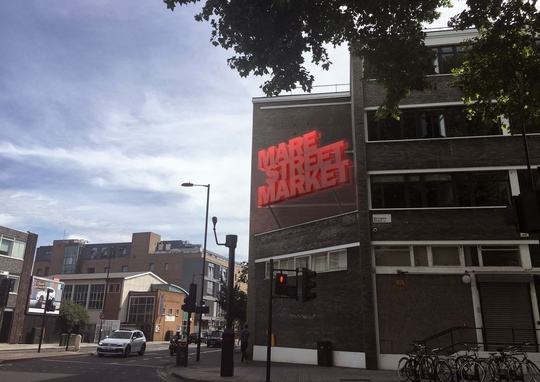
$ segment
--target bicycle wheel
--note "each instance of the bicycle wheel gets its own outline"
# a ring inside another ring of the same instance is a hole
[[[526,382],[540,382],[540,369],[537,365],[530,361],[526,361],[527,371]]]
[[[509,365],[508,370],[508,381],[513,382],[524,381],[524,373],[527,369],[526,365],[522,362],[520,361],[514,361]]]
[[[459,374],[463,381],[470,381],[483,382],[485,378],[485,371],[479,362],[472,360],[462,363]]]
[[[448,362],[447,362],[443,360],[440,360],[435,363],[435,379],[440,382],[454,382],[454,373],[453,369]]]
[[[410,361],[409,357],[402,357],[398,362],[398,377],[401,382],[404,382],[408,381],[410,373],[409,371],[410,365]]]

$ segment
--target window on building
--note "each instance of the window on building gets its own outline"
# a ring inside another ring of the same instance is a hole
[[[164,271],[168,271],[169,269],[169,265],[170,264],[166,263],[164,265]]]
[[[208,276],[210,279],[214,279],[215,277],[215,264],[211,263],[208,263]]]
[[[177,318],[180,314],[180,310],[178,309],[176,309],[175,314],[175,315]]]
[[[108,286],[108,293],[119,293],[120,291],[120,284],[118,283],[109,283]]]
[[[411,261],[410,250],[409,246],[376,246],[374,248],[375,262],[376,266],[411,266]]]
[[[154,263],[150,263],[149,266],[149,271],[152,272],[153,272],[155,268],[155,264]]]
[[[95,273],[95,269],[94,267],[91,267],[87,268],[87,273]]]
[[[123,265],[121,269],[121,272],[128,272],[128,267],[127,265]]]
[[[145,297],[130,297],[129,303],[128,314],[128,323],[138,323],[145,324],[153,322],[153,315],[155,302],[155,298],[152,296]]]
[[[73,285],[65,285],[64,288],[62,295],[62,298],[67,300],[71,300],[72,299]]]
[[[173,309],[171,308],[169,308],[169,314],[167,315],[172,316],[173,314]]]
[[[509,245],[508,246],[484,245],[479,246],[469,245],[442,246],[438,245],[414,245],[408,246],[388,245],[386,246],[374,246],[373,250],[376,266],[416,267],[433,266],[443,266],[447,267],[460,266],[485,267],[517,267],[521,266],[521,260],[519,246]],[[534,249],[531,253],[531,262],[535,258]],[[540,266],[540,257],[536,260],[536,266]],[[540,255],[540,248],[538,248],[538,258]]]
[[[88,305],[88,309],[97,309],[101,310],[103,307],[104,296],[105,288],[105,284],[93,284],[95,285],[91,285]]]
[[[42,273],[42,269],[37,269],[36,274],[38,276],[42,276],[43,274]]]
[[[520,252],[518,247],[514,246],[481,246],[480,249],[483,266],[505,266],[503,267],[521,266]]]
[[[308,255],[294,256],[277,260],[274,260],[274,270],[279,269],[280,272],[287,273],[291,275],[296,275],[295,269],[304,267],[319,272],[335,271],[347,269],[347,249],[342,250],[316,253]],[[269,278],[269,262],[266,262],[265,267],[265,278]]]
[[[511,193],[508,171],[495,171],[491,172],[443,173],[419,174],[381,175],[370,176],[372,208],[381,208],[385,209],[400,208],[457,207],[492,206],[505,206],[510,203]]]
[[[487,122],[476,116],[470,117],[464,107],[460,106],[445,106],[447,107],[415,109],[403,109],[399,120],[392,117],[381,119],[376,118],[376,111],[367,111],[368,137],[368,141],[404,140],[434,138],[480,136],[502,135],[501,122]]]
[[[454,247],[448,246],[449,247],[444,246],[438,247],[432,247],[433,265],[436,266],[460,266],[460,259],[458,250],[459,248],[455,246]]]
[[[48,276],[49,274],[49,267],[45,267],[44,276]]]
[[[88,294],[88,285],[75,285],[74,290],[73,297],[73,301],[76,303],[81,305],[85,307],[87,306]]]
[[[22,259],[24,258],[24,254],[26,245],[25,243],[17,239],[6,236],[0,235],[0,255]]]
[[[434,61],[434,74],[450,74],[454,68],[456,68],[460,66],[464,59],[464,54],[466,51],[461,46],[457,45],[450,46],[440,46],[433,49],[436,54],[436,57]]]
[[[214,283],[212,282],[207,281],[206,288],[206,295],[209,296],[214,296]]]
[[[18,293],[19,288],[20,278],[19,276],[12,275],[8,275],[7,278],[13,280],[13,281],[10,285],[9,293]]]

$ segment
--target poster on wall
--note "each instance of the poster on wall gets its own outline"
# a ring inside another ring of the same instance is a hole
[[[48,279],[35,276],[33,275],[27,305],[27,314],[32,314],[43,315],[44,311],[48,315],[59,315],[64,287],[64,283],[57,280]]]

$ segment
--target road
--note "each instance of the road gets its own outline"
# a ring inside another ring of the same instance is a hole
[[[143,357],[134,354],[127,358],[112,356],[98,357],[94,355],[72,356],[68,355],[64,357],[22,360],[0,365],[0,381],[19,382],[33,382],[50,381],[59,382],[63,381],[92,382],[106,382],[110,381],[119,382],[128,382],[178,381],[166,372],[167,367],[175,364],[176,358],[169,355],[168,349],[148,349]],[[217,354],[222,350],[201,346],[201,356],[214,357],[218,359]],[[196,346],[192,345],[189,349],[188,364],[195,361]]]

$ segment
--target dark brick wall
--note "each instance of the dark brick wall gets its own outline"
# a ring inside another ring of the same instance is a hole
[[[363,351],[363,337],[364,333],[362,323],[358,317],[362,314],[358,302],[358,295],[362,293],[357,272],[359,264],[358,247],[348,249],[348,270],[320,273],[316,275],[317,288],[317,298],[304,303],[293,299],[283,299],[277,298],[273,300],[272,331],[276,336],[276,345],[282,347],[295,347],[311,349],[317,349],[317,341],[331,341],[333,350],[359,352]],[[268,314],[270,281],[264,278],[265,264],[259,262],[255,267],[254,275],[257,284],[255,296],[250,287],[250,299],[255,297],[258,306],[254,314],[254,319],[257,324],[254,334],[254,343],[261,346],[265,346],[267,342],[266,333],[268,326]],[[294,282],[294,278],[289,278],[289,282]]]
[[[412,341],[418,341],[453,327],[475,326],[472,304],[471,284],[464,284],[461,280],[461,275],[425,275],[393,274],[391,275],[377,275],[376,280],[380,349],[382,354],[403,354],[410,350]],[[474,334],[471,330],[462,330],[454,333],[454,341],[476,342]],[[449,337],[443,337],[428,344],[429,348],[444,347],[452,343]]]
[[[502,167],[506,168],[526,165],[526,158],[522,136],[491,136],[493,137],[462,138],[404,141],[393,142],[387,141],[371,142],[366,145],[368,167],[370,171],[388,170],[453,168],[484,167]],[[530,158],[533,164],[540,164],[540,135],[532,135],[528,137]]]
[[[355,195],[355,188],[353,182],[348,185],[279,203],[271,208],[257,208],[257,187],[266,185],[266,174],[257,168],[257,155],[259,151],[263,150],[315,130],[322,134],[319,146],[324,146],[344,139],[352,147],[351,114],[350,97],[337,97],[333,94],[329,94],[327,99],[299,98],[295,101],[276,101],[273,105],[266,102],[254,103],[253,120],[254,129],[252,151],[251,194],[250,227],[250,234],[255,234],[319,219],[347,212],[356,210]],[[276,109],[268,109],[269,106],[280,106]],[[353,161],[353,155],[349,154],[347,158]],[[328,105],[320,106],[321,102]],[[284,107],[295,105],[298,107]]]
[[[479,209],[451,209],[429,210],[395,210],[373,211],[371,215],[378,213],[391,214],[392,223],[371,223],[371,240],[376,241],[401,241],[474,240],[519,240],[520,237],[514,226],[509,226],[504,223],[504,208],[493,208]]]

